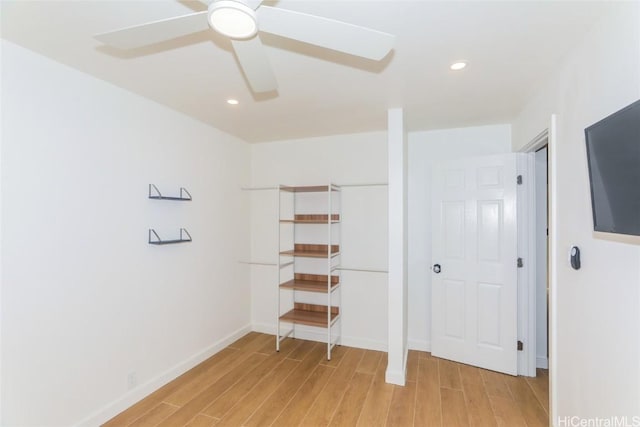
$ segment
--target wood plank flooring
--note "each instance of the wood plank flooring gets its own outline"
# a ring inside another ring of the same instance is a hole
[[[546,370],[539,370],[536,378],[514,377],[433,357],[429,353],[410,351],[407,363],[407,385],[403,387],[386,384],[384,380],[387,360],[386,353],[345,347],[336,347],[331,361],[326,361],[326,345],[309,341],[288,339],[283,342],[279,353],[275,352],[274,336],[256,333],[250,333],[202,363],[107,422],[104,426],[187,426],[191,427],[234,426],[360,426],[364,427],[383,426],[548,426],[548,375]]]

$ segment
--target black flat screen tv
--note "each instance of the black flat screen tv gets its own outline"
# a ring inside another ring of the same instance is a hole
[[[640,100],[632,104],[585,129],[594,229],[596,231],[640,236]]]

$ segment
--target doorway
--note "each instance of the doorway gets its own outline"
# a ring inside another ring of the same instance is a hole
[[[466,158],[441,164],[434,171],[432,201],[433,205],[432,328],[432,351],[434,355],[469,364],[508,373],[534,377],[549,366],[549,317],[548,313],[549,269],[549,225],[548,132],[544,132],[529,145],[524,153],[516,155],[518,180],[514,169],[509,173],[493,164],[500,156]],[[501,210],[500,206],[507,207],[504,190],[509,185],[517,186],[518,236],[518,247],[509,248],[516,240],[503,239],[509,235],[505,216],[511,209]],[[518,276],[517,304],[506,280],[508,271]],[[499,363],[484,356],[492,351],[498,351],[503,358],[510,354],[513,358]],[[493,273],[501,272],[500,277],[481,276],[488,271]],[[460,195],[457,186],[465,187]],[[516,337],[515,323],[518,327]]]
[[[557,242],[555,238],[557,221],[556,200],[556,165],[557,135],[556,130],[557,116],[552,114],[549,123],[549,127],[523,147],[520,152],[523,159],[522,170],[530,178],[522,188],[523,199],[526,204],[521,221],[519,232],[523,237],[523,244],[519,249],[530,262],[526,264],[519,279],[522,296],[518,307],[523,311],[522,324],[519,334],[529,345],[519,361],[519,374],[534,377],[529,379],[548,394],[548,411],[550,426],[556,417],[555,410],[557,403],[555,358],[557,336],[555,327],[557,271]]]

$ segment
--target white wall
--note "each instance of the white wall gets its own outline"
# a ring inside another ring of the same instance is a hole
[[[551,381],[558,394],[552,395],[557,416],[603,417],[640,415],[640,272],[637,266],[640,258],[640,241],[628,238],[626,244],[614,236],[594,235],[593,231],[584,137],[584,128],[640,98],[640,4],[635,2],[617,4],[615,12],[605,16],[559,66],[558,72],[547,80],[523,110],[513,125],[514,148],[519,149],[547,127],[552,113],[557,113],[556,201],[557,219],[552,237],[557,243],[558,251],[554,260],[557,270],[556,293],[557,317],[551,321]],[[570,268],[567,253],[572,244],[581,247],[582,269],[576,272]]]
[[[408,288],[409,302],[408,313],[409,317],[408,336],[410,348],[430,351],[431,317],[431,222],[431,177],[432,165],[442,161],[465,157],[511,152],[511,129],[509,125],[494,125],[488,126],[418,132],[409,133],[409,167],[408,212],[409,236],[408,265],[409,281]]]
[[[248,207],[239,189],[249,181],[249,145],[192,119],[6,42],[2,42],[2,229],[2,383],[2,425],[68,425],[83,421],[88,425],[96,425],[225,345],[229,340],[249,330],[250,317],[249,272],[237,262],[249,254]],[[147,229],[154,226],[164,238],[177,238],[179,226],[188,228],[194,242],[160,247],[147,244]],[[155,183],[164,193],[176,195],[182,185],[194,195],[192,203],[148,200],[147,184]],[[128,392],[127,375],[135,371],[139,386]]]
[[[387,183],[387,154],[386,131],[285,141],[251,145],[251,187],[268,187],[280,184],[301,185],[323,184],[331,182],[338,184]],[[341,266],[349,268],[387,270],[387,188],[383,186],[370,187],[346,187],[342,189],[341,254]],[[343,345],[385,350],[387,346],[387,274],[349,271],[342,271],[341,301]],[[273,190],[244,192],[251,205],[251,262],[277,263],[277,192]],[[251,265],[251,302],[252,323],[254,330],[275,334],[277,311],[277,271],[275,266]],[[321,329],[297,327],[298,336],[309,339],[326,340]]]

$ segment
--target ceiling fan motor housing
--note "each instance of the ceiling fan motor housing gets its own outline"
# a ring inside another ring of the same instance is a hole
[[[219,33],[232,39],[242,40],[252,38],[257,34],[258,28],[256,15],[254,10],[242,2],[235,0],[218,0],[212,2],[208,8],[208,20],[210,27]]]

